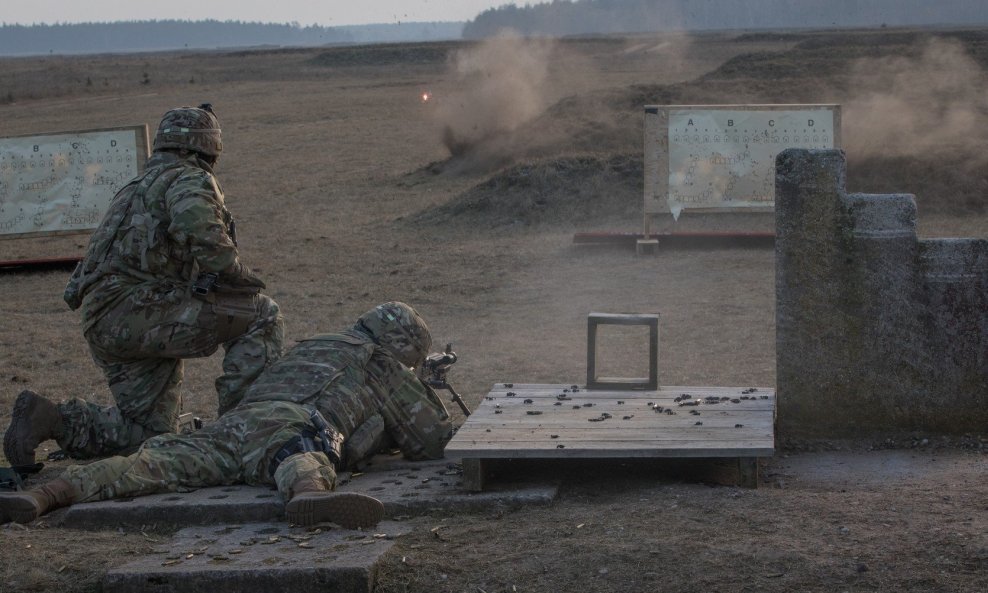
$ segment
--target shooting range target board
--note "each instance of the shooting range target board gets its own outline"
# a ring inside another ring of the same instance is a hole
[[[698,387],[660,387],[656,390],[587,389],[581,386],[548,384],[496,384],[459,429],[445,449],[446,458],[462,458],[464,470],[464,487],[474,490],[484,489],[485,465],[496,460],[537,459],[547,463],[562,459],[724,458],[737,467],[737,481],[748,488],[757,485],[757,458],[774,455],[775,390],[770,388]]]
[[[99,225],[115,193],[142,170],[149,152],[147,126],[139,126],[0,138],[0,239],[36,235],[88,233]]]
[[[645,106],[645,215],[671,213],[676,220],[685,209],[706,212],[726,211],[770,211],[774,208],[775,190],[775,157],[786,148],[828,149],[840,146],[840,107],[836,105],[729,105],[725,106]]]

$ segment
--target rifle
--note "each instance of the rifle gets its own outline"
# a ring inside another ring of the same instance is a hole
[[[429,355],[423,364],[423,370],[428,372],[428,376],[422,380],[430,387],[434,389],[442,389],[447,390],[451,393],[452,399],[460,408],[465,416],[469,416],[470,412],[462,398],[448,382],[447,377],[448,372],[452,365],[457,362],[458,358],[452,348],[452,343],[447,343],[445,350],[441,353],[434,353]]]

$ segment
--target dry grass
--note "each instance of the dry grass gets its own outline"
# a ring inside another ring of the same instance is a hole
[[[663,384],[774,385],[774,253],[760,249],[664,252],[653,258],[636,258],[625,250],[575,248],[571,242],[573,228],[640,229],[632,179],[611,197],[623,212],[598,219],[553,220],[552,213],[599,212],[590,208],[596,193],[613,190],[621,170],[602,166],[640,151],[640,105],[664,99],[754,98],[774,81],[749,79],[688,83],[737,55],[791,50],[799,40],[710,36],[568,41],[561,43],[547,73],[544,116],[506,136],[507,168],[459,167],[448,161],[434,105],[421,103],[423,89],[440,98],[454,96],[462,84],[436,56],[450,48],[442,43],[418,60],[418,45],[362,53],[319,50],[16,59],[0,61],[0,85],[13,101],[0,100],[0,135],[152,123],[171,106],[211,101],[223,122],[226,148],[217,171],[240,229],[243,258],[262,275],[286,314],[290,339],[341,327],[378,302],[399,298],[415,305],[429,321],[437,342],[453,341],[461,358],[451,378],[472,407],[497,381],[578,382],[585,376],[585,314],[594,310],[660,312],[660,378]],[[986,542],[955,538],[946,532],[983,533],[985,484],[969,479],[984,467],[983,456],[963,457],[951,484],[900,484],[838,493],[818,486],[753,492],[627,478],[627,467],[596,480],[585,468],[567,479],[562,500],[552,507],[506,515],[451,517],[447,541],[436,540],[426,529],[400,542],[384,568],[383,591],[576,590],[983,590]],[[60,300],[68,272],[6,274],[0,280],[0,424],[6,424],[16,392],[27,387],[59,399],[78,396],[106,402],[106,391],[78,329],[78,319]],[[5,549],[0,578],[8,590],[91,590],[104,566],[85,562],[93,550],[109,565],[123,563],[141,540],[52,529],[23,532],[0,530]],[[217,356],[187,365],[185,409],[208,418],[216,413],[211,381],[220,366]],[[82,250],[78,237],[0,242],[5,257],[67,255]],[[549,208],[535,226],[498,224],[516,209],[539,205],[524,191],[509,191],[529,166]],[[925,234],[985,236],[985,217],[958,217],[949,209],[920,223]],[[470,208],[471,199],[495,200],[503,194],[514,197],[485,217]],[[841,541],[833,532],[843,523],[862,525],[863,537]],[[614,353],[631,352],[641,336],[614,336]],[[874,182],[913,192],[898,176],[873,173]],[[975,497],[952,505],[942,501],[940,487]],[[901,500],[901,519],[882,519],[890,499]],[[68,582],[57,569],[78,566],[84,580]],[[528,556],[514,551],[521,541],[540,552]],[[934,523],[945,531],[931,537]]]

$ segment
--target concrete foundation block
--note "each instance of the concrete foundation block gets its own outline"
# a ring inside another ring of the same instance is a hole
[[[341,474],[338,490],[342,492],[360,492],[377,498],[384,503],[386,517],[409,517],[444,511],[472,511],[490,509],[507,509],[530,505],[544,505],[553,502],[558,492],[558,485],[542,481],[505,482],[488,491],[476,493],[465,490],[462,484],[462,469],[453,459],[434,462],[408,462],[396,457],[378,456],[365,472]],[[238,485],[226,487],[208,488],[182,493],[168,493],[74,505],[68,508],[57,520],[60,525],[76,529],[141,528],[181,527],[195,525],[284,521],[284,502],[276,489]]]
[[[196,527],[183,529],[148,555],[125,565],[108,571],[103,580],[103,592],[108,593],[261,593],[288,591],[295,593],[368,593],[372,591],[379,559],[392,547],[394,538],[408,532],[409,528],[401,523],[386,522],[367,532],[320,527],[316,528],[291,528],[283,523],[255,523],[224,527]]]
[[[983,431],[988,424],[988,273],[988,243],[982,240],[918,240],[916,234],[916,202],[910,194],[867,195],[845,192],[846,165],[842,151],[791,150],[782,151],[777,160],[776,197],[776,277],[778,429],[780,438],[799,437],[858,436],[863,433],[925,430],[958,433]]]

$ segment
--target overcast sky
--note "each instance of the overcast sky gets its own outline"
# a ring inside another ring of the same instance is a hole
[[[10,24],[100,22],[123,20],[161,20],[166,19],[197,20],[214,19],[284,23],[297,22],[303,25],[317,24],[327,26],[355,24],[433,21],[467,21],[488,8],[517,3],[507,0],[268,0],[263,2],[235,0],[1,0],[0,21]]]

